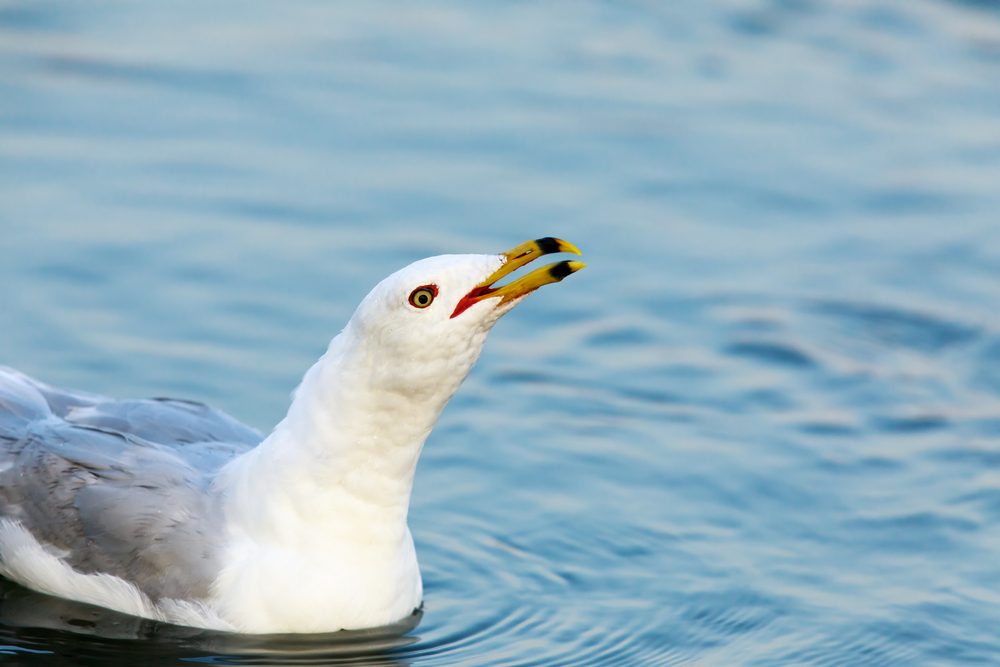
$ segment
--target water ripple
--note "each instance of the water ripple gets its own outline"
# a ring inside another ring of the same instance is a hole
[[[436,665],[848,665],[997,664],[1000,577],[995,566],[1000,540],[1000,288],[1000,142],[1000,18],[991,2],[972,0],[761,0],[738,3],[259,3],[123,3],[85,6],[60,0],[0,2],[0,360],[52,382],[123,396],[169,394],[211,402],[265,430],[281,418],[294,384],[373,283],[415,257],[448,252],[486,252],[552,232],[580,244],[589,266],[563,287],[540,291],[499,324],[475,370],[443,415],[422,456],[410,516],[426,588],[424,614],[397,628],[311,637],[240,637],[154,624],[33,594],[0,581],[0,652],[4,663],[132,665],[138,663]]]

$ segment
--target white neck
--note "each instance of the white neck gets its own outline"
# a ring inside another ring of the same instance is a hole
[[[475,361],[482,344],[470,346],[470,360],[459,360],[465,372],[449,373],[439,382],[415,382],[412,373],[421,373],[419,363],[411,369],[385,368],[372,344],[350,324],[332,341],[326,354],[305,374],[286,417],[258,447],[228,464],[216,482],[222,498],[230,549],[221,575],[214,585],[216,600],[236,627],[249,632],[266,625],[269,632],[286,624],[300,632],[304,623],[327,623],[316,630],[378,626],[398,620],[420,604],[421,584],[406,520],[416,464],[425,440],[443,408]],[[303,584],[317,594],[303,595]]]
[[[425,439],[454,390],[415,395],[382,389],[378,364],[348,330],[333,339],[326,354],[308,370],[295,394],[287,415],[255,450],[238,463],[240,482],[250,495],[238,501],[256,506],[255,523],[267,523],[268,508],[279,500],[294,503],[302,512],[302,518],[320,522],[328,529],[335,530],[345,511],[375,512],[396,525],[405,522],[415,467]],[[262,530],[287,531],[287,516],[283,516],[277,526],[258,526]],[[311,533],[318,528],[314,523],[307,528]]]

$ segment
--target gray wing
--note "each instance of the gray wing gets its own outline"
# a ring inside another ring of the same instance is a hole
[[[41,542],[61,551],[70,565],[81,572],[106,572],[133,582],[154,599],[203,597],[215,574],[220,519],[207,493],[213,475],[228,460],[260,443],[261,434],[219,411],[195,402],[162,399],[120,401],[56,389],[0,366],[0,517],[18,520]]]

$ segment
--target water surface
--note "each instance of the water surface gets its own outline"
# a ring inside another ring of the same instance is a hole
[[[240,638],[154,625],[40,598],[6,584],[0,596],[0,653],[8,664],[149,662],[560,665],[943,665],[1000,663],[1000,280],[1000,11],[994,3],[944,0],[553,3],[72,2],[7,0],[0,9],[0,359],[48,382],[119,396],[170,395],[209,402],[265,431],[283,415],[289,392],[374,282],[415,258],[446,252],[492,252],[544,234],[566,237],[584,249],[589,269],[530,298],[496,328],[482,359],[432,434],[419,469],[410,516],[427,587],[423,618],[413,631],[358,637]]]

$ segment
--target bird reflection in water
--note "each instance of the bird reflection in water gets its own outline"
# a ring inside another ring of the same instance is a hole
[[[0,662],[7,664],[8,656],[4,655],[3,644],[21,647],[44,646],[46,650],[30,657],[44,659],[46,665],[69,664],[134,664],[137,648],[134,642],[140,642],[148,664],[160,659],[174,663],[179,660],[221,664],[282,664],[405,665],[404,649],[419,641],[419,637],[411,634],[422,618],[421,609],[396,624],[374,629],[312,634],[244,635],[166,624],[36,592],[0,577]],[[28,649],[19,648],[18,652],[30,653]]]

